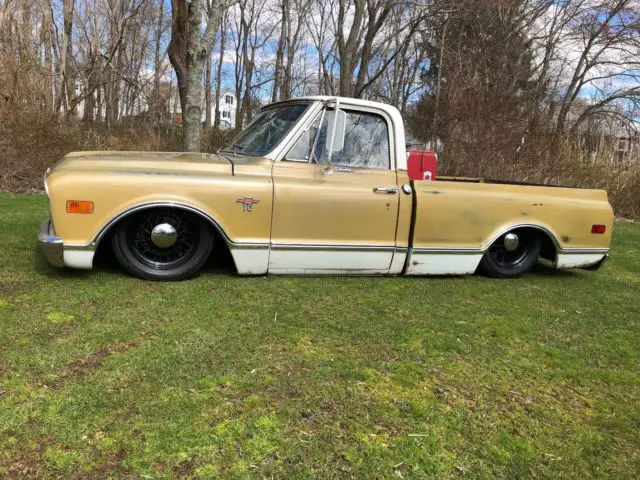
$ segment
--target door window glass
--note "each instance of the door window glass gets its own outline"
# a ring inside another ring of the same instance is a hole
[[[322,114],[318,114],[309,127],[300,137],[289,151],[283,159],[287,161],[309,162],[314,143],[316,139],[318,131],[318,127]],[[320,154],[316,146],[316,152]],[[314,163],[318,163],[315,160]]]
[[[390,169],[390,152],[389,135],[387,123],[382,116],[370,113],[346,111],[346,123],[344,145],[342,150],[332,152],[331,164],[346,166],[354,168],[383,169]],[[327,164],[328,160],[328,153],[326,145],[328,122],[325,114],[319,133],[318,128],[320,116],[313,121],[311,126],[299,139],[285,157],[285,160],[298,161]],[[315,144],[315,152],[313,156],[310,154]]]

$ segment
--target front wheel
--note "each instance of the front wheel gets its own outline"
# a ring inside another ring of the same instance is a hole
[[[480,264],[482,271],[487,275],[492,277],[501,278],[517,277],[526,273],[532,269],[537,262],[542,246],[541,238],[535,232],[525,231],[521,230],[507,233],[503,235],[492,244],[484,255]]]
[[[196,215],[190,212],[173,209],[150,209],[136,213],[126,218],[117,228],[112,240],[113,249],[120,264],[130,273],[142,279],[155,280],[179,280],[188,278],[196,274],[206,262],[213,248],[213,234],[210,228]]]

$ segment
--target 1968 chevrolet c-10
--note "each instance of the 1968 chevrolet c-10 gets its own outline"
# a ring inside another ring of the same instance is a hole
[[[402,116],[394,107],[373,102],[337,97],[309,97],[269,105],[226,147],[217,154],[117,152],[71,153],[45,174],[45,187],[49,200],[50,218],[41,227],[39,241],[50,264],[90,270],[97,247],[109,243],[122,266],[132,274],[145,279],[171,280],[187,278],[200,271],[218,241],[228,247],[239,274],[267,274],[457,275],[474,273],[478,268],[493,277],[516,277],[530,270],[540,257],[550,260],[556,268],[599,267],[609,253],[613,216],[605,191],[529,185],[513,185],[479,179],[435,178],[423,180],[410,180]]]

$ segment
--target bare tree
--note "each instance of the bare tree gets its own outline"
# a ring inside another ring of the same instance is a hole
[[[337,20],[337,39],[340,58],[340,94],[346,96],[361,97],[388,67],[402,49],[398,50],[388,58],[386,62],[376,65],[374,71],[370,71],[373,59],[380,54],[380,49],[391,39],[399,35],[405,35],[401,47],[411,38],[424,18],[425,13],[422,9],[412,10],[418,12],[418,15],[408,15],[405,23],[388,32],[384,30],[388,18],[394,9],[404,10],[408,2],[381,0],[339,0]],[[353,1],[353,15],[349,26],[347,14],[350,8]],[[380,33],[384,33],[384,41],[379,38]]]
[[[616,115],[621,118],[627,118],[625,105],[640,106],[640,40],[637,35],[640,28],[640,10],[636,0],[603,0],[596,2],[588,1],[568,2],[558,7],[554,14],[558,18],[555,22],[563,27],[555,30],[555,38],[550,35],[549,41],[556,50],[551,50],[556,60],[557,74],[570,79],[568,84],[560,84],[562,91],[558,104],[556,131],[562,134],[571,122],[570,129],[575,132],[586,119],[599,114]],[[576,118],[569,122],[570,112],[587,89],[592,90],[592,101],[578,113]],[[566,55],[568,48],[580,50],[577,60]]]
[[[163,61],[162,48],[162,43],[164,24],[164,0],[159,0],[158,4],[156,28],[154,38],[154,83],[152,101],[152,114],[157,122],[161,115],[162,109],[161,80],[163,69],[162,65]]]
[[[259,52],[263,51],[264,47],[271,38],[277,26],[276,22],[269,21],[266,3],[261,0],[238,0],[238,7],[234,13],[234,20],[237,32],[232,38],[235,46],[236,62],[235,67],[236,97],[241,105],[236,117],[236,128],[240,128],[245,120],[250,121],[253,114],[253,103],[254,76],[258,70],[256,63]]]
[[[229,5],[227,0],[212,0],[210,8],[206,16],[207,21],[204,33],[201,32],[202,20],[205,16],[204,0],[193,0],[189,3],[185,0],[172,0],[172,33],[169,48],[169,57],[177,75],[184,122],[184,150],[192,152],[199,151],[200,147],[200,124],[202,116],[202,74],[206,59],[210,56],[220,23],[221,14]]]
[[[226,9],[221,18],[220,36],[219,53],[219,57],[217,67],[215,102],[216,107],[214,121],[214,128],[220,129],[220,125],[221,119],[220,120],[221,111],[220,107],[221,97],[222,71],[224,62],[227,31],[229,24],[229,13]]]
[[[272,102],[276,102],[278,99],[278,94],[281,88],[282,77],[283,73],[282,70],[283,62],[286,46],[286,42],[288,34],[289,22],[289,13],[291,0],[280,0],[279,4],[281,17],[279,37],[274,70],[274,74],[272,94],[271,98]]]
[[[245,65],[244,60],[245,58],[244,51],[248,34],[245,36],[245,26],[246,22],[242,20],[244,13],[246,3],[239,2],[236,8],[233,9],[232,15],[233,27],[231,31],[231,38],[234,48],[234,75],[235,97],[239,105],[241,102],[245,77],[244,72]],[[240,114],[236,114],[235,125],[235,129],[241,128],[243,120]]]
[[[61,72],[58,89],[59,95],[56,102],[55,110],[59,111],[62,105],[70,114],[75,112],[75,108],[69,108],[69,104],[74,93],[75,89],[73,72],[72,45],[71,41],[73,29],[73,20],[75,0],[63,0],[63,15],[64,19],[63,38],[59,72]]]
[[[69,112],[75,111],[77,107],[82,106],[84,120],[89,121],[101,119],[103,110],[107,125],[111,126],[123,115],[131,115],[140,103],[139,99],[147,84],[152,84],[152,78],[146,76],[142,78],[141,73],[146,64],[152,20],[150,0],[76,0],[76,19],[77,35],[73,38],[78,50],[74,59],[76,66],[74,82],[83,82],[82,88],[75,93],[69,103]],[[153,95],[144,94],[145,102],[153,108]]]
[[[210,53],[206,60],[205,69],[205,126],[209,129],[212,125],[212,115],[211,115],[213,106],[212,103],[213,100],[212,95],[212,59],[211,57],[212,53]]]
[[[280,28],[274,73],[272,94],[271,97],[273,102],[279,99],[286,99],[291,98],[294,81],[294,69],[295,57],[305,30],[308,26],[305,20],[309,15],[312,4],[312,0],[279,0],[279,12],[281,16]]]
[[[320,0],[312,2],[312,10],[307,18],[307,23],[310,35],[318,56],[317,77],[317,94],[335,95],[337,90],[334,80],[334,65],[336,61],[337,53],[337,36],[330,29],[332,21],[332,13],[335,9],[338,0],[331,0],[325,1]]]

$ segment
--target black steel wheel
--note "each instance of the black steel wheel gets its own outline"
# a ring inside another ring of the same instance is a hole
[[[119,262],[128,272],[140,278],[152,280],[181,280],[195,275],[208,259],[213,247],[213,233],[210,227],[196,214],[181,209],[159,208],[140,211],[126,218],[118,225],[112,240],[113,249]]]
[[[503,235],[494,242],[485,253],[480,264],[482,271],[489,276],[499,278],[519,277],[532,269],[536,263],[539,257],[542,245],[541,239],[536,232],[528,230],[521,230],[507,233]]]

